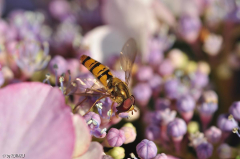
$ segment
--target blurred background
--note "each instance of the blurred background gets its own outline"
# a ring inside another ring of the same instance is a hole
[[[155,112],[158,98],[167,98],[172,103],[176,102],[177,97],[187,92],[194,96],[197,102],[204,90],[214,90],[218,96],[218,108],[212,119],[210,125],[216,125],[218,116],[223,113],[227,113],[233,102],[240,100],[240,0],[123,0],[5,0],[0,0],[0,62],[4,78],[2,85],[23,81],[42,81],[48,71],[45,67],[52,67],[47,58],[41,59],[44,64],[41,69],[45,73],[41,75],[36,71],[40,69],[29,61],[31,55],[19,55],[16,51],[16,46],[29,45],[21,41],[33,40],[40,43],[45,47],[44,42],[48,43],[48,52],[52,59],[59,56],[67,61],[72,61],[70,68],[78,68],[72,70],[73,77],[77,77],[80,72],[88,72],[79,64],[78,60],[82,54],[86,54],[108,66],[114,71],[118,77],[124,78],[120,70],[119,55],[123,45],[130,36],[137,41],[138,53],[133,69],[132,91],[136,98],[136,104],[141,111],[140,116],[132,123],[137,129],[137,139],[132,143],[123,146],[127,155],[132,152],[136,153],[135,147],[145,136],[145,129],[150,121],[146,121],[147,112]],[[232,134],[227,142],[230,146],[237,147],[240,141],[236,134]],[[166,86],[166,82],[177,78],[181,84]],[[200,122],[200,118],[196,110],[192,120]],[[63,63],[60,58],[57,65],[61,71]],[[120,127],[127,121],[122,121],[113,127]],[[189,151],[194,155],[194,151],[189,146]],[[171,88],[175,90],[171,93]],[[37,48],[28,48],[33,50]]]

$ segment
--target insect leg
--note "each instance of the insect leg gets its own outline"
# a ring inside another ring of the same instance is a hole
[[[95,101],[95,102],[90,108],[84,115],[85,115],[90,112],[90,110],[94,107],[97,102],[104,98],[109,97],[109,95],[105,95],[101,97]]]
[[[82,101],[77,103],[75,106],[73,110],[73,112],[76,112],[76,110],[81,104],[87,100],[87,97],[85,97]]]
[[[114,102],[112,102],[111,107],[110,120],[111,122],[113,110]]]
[[[105,95],[106,91],[96,90],[98,89],[87,88],[86,91],[86,92],[90,91],[88,90],[93,91],[101,93],[104,93]]]

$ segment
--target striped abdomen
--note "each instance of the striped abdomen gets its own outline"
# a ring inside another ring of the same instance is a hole
[[[110,68],[108,68],[99,62],[95,60],[88,56],[84,55],[82,55],[80,59],[80,62],[95,76],[106,88],[108,84],[109,83],[107,81],[114,76],[112,74],[109,69]]]

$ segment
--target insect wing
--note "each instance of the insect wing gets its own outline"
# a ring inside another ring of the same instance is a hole
[[[99,81],[93,77],[88,77],[90,78],[77,78],[75,81],[75,82],[77,86],[77,90],[75,94],[79,93],[77,94],[84,96],[85,96],[93,94],[94,95],[98,95],[105,94],[106,92],[105,88],[104,87],[100,82],[101,81]]]
[[[131,74],[132,67],[136,57],[137,52],[137,48],[135,40],[132,38],[130,38],[124,45],[120,54],[120,61],[122,69],[123,70],[125,71],[125,81],[127,84],[128,86],[130,78]]]

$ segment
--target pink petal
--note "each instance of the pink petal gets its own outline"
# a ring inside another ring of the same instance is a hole
[[[10,154],[14,153],[21,154],[25,154],[27,159],[51,159],[55,158],[60,159],[64,159],[71,158],[74,147],[75,135],[71,115],[71,111],[69,107],[65,105],[65,99],[58,88],[52,88],[51,86],[35,82],[12,84],[0,90],[0,142],[0,152],[3,154]]]
[[[83,155],[77,158],[73,158],[76,159],[102,159],[103,152],[103,148],[101,144],[97,142],[91,142],[90,146],[87,152]]]
[[[75,146],[74,150],[73,157],[77,157],[85,153],[88,149],[91,142],[91,137],[90,132],[87,125],[85,120],[84,120],[82,116],[78,115],[74,115],[73,118],[73,120],[75,128],[76,139]]]

